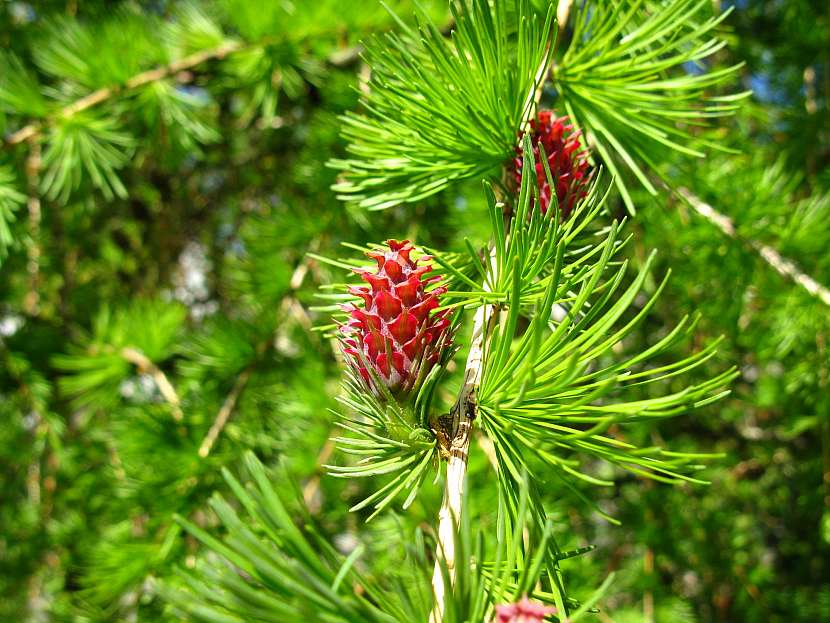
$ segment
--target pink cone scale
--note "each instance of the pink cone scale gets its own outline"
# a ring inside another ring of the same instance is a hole
[[[378,396],[384,395],[375,384],[379,379],[394,396],[401,397],[415,390],[434,366],[440,361],[442,353],[451,346],[452,340],[448,310],[432,313],[439,305],[440,296],[447,290],[443,286],[429,288],[440,280],[439,276],[425,277],[432,269],[429,256],[411,257],[414,247],[409,241],[387,240],[385,249],[368,252],[367,255],[377,262],[377,269],[355,269],[368,285],[348,288],[350,293],[360,298],[362,304],[348,304],[343,307],[350,317],[340,328],[343,351],[348,365],[357,372],[370,390]]]
[[[532,601],[524,597],[520,602],[512,604],[496,606],[496,617],[493,623],[543,623],[546,617],[555,614],[557,609],[554,607],[547,607],[538,602]]]
[[[536,177],[540,193],[541,212],[546,214],[552,200],[552,193],[543,164],[540,160],[539,143],[543,146],[555,188],[556,196],[562,218],[568,218],[576,202],[586,196],[591,174],[587,150],[580,151],[581,144],[580,140],[581,132],[573,128],[566,116],[556,117],[554,111],[541,111],[530,123],[532,133],[531,138],[534,153]],[[517,184],[521,184],[523,161],[522,148],[518,147],[516,151],[517,155],[514,159],[514,176]]]

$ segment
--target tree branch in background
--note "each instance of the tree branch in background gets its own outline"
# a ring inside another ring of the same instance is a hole
[[[238,398],[245,387],[253,372],[254,366],[250,365],[238,376],[231,391],[226,398],[221,407],[212,425],[200,446],[198,453],[201,458],[206,458],[209,454],[212,448],[228,421],[236,405]]]
[[[231,416],[241,394],[255,369],[256,361],[242,371],[239,375],[217,414],[212,425],[200,446],[198,453],[201,458],[206,458],[210,453],[212,448]],[[289,285],[290,291],[282,300],[278,314],[279,318],[293,316],[304,327],[308,329],[311,325],[311,321],[306,311],[294,297],[294,293],[301,287],[309,268],[308,264],[310,260],[307,258],[298,264],[293,273]],[[273,341],[273,335],[266,342],[259,345],[257,349],[258,354],[262,352],[267,348],[267,342]],[[316,249],[318,243],[314,241],[310,244],[310,249]],[[277,322],[277,332],[282,324]]]
[[[814,66],[807,66],[803,72],[803,78],[805,101],[805,109],[807,113],[811,115],[816,113],[818,109],[816,99],[817,94],[816,83],[816,72]]]
[[[41,203],[39,194],[40,172],[42,163],[40,142],[36,138],[32,138],[29,142],[29,152],[25,166],[25,172],[27,184],[27,201],[29,240],[27,247],[28,290],[23,302],[23,309],[30,315],[37,315],[39,310],[40,261],[41,253],[40,241],[42,216],[41,211]]]
[[[793,281],[826,305],[830,306],[830,290],[802,271],[795,262],[782,256],[777,250],[770,246],[755,240],[742,238],[738,233],[732,220],[728,217],[720,213],[710,205],[704,202],[683,186],[675,191],[693,208],[695,212],[731,238],[742,241],[758,253],[763,260],[781,275]]]
[[[213,60],[220,60],[239,51],[259,47],[273,43],[271,39],[267,39],[251,44],[234,41],[230,41],[211,49],[194,53],[163,66],[142,72],[125,81],[123,85],[119,85],[98,89],[62,108],[52,115],[51,119],[69,117],[75,114],[94,107],[114,97],[140,88],[187,70],[193,69],[206,62]],[[5,137],[4,143],[7,147],[38,138],[49,124],[50,119],[31,123]],[[363,46],[353,46],[348,48],[337,50],[329,56],[328,61],[331,65],[338,67],[346,66],[358,59]]]
[[[180,404],[180,400],[173,386],[163,372],[147,357],[137,349],[129,347],[124,347],[120,352],[122,357],[129,362],[135,365],[141,373],[149,374],[154,380],[160,392],[165,399],[172,407],[172,414],[175,421],[180,422],[184,419]]]
[[[238,42],[227,42],[215,48],[195,53],[172,62],[167,65],[140,73],[127,80],[123,85],[108,87],[96,90],[66,106],[53,115],[54,118],[70,116],[93,107],[107,100],[118,94],[133,90],[162,79],[179,72],[193,68],[209,60],[216,59],[221,59],[248,46]],[[38,137],[49,123],[45,122],[35,122],[27,125],[6,137],[5,141],[6,145],[13,145]]]

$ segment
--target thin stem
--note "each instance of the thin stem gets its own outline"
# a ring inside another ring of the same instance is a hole
[[[277,42],[271,38],[266,38],[260,41],[248,44],[236,41],[228,41],[214,48],[194,53],[173,61],[168,64],[139,73],[126,80],[123,84],[97,89],[60,109],[45,120],[33,122],[6,136],[3,143],[7,146],[11,146],[38,138],[46,127],[56,119],[65,118],[94,107],[109,100],[117,95],[126,93],[191,69],[211,60],[220,60],[230,55],[245,50],[264,46]],[[362,49],[361,45],[337,50],[329,56],[328,62],[335,67],[345,66],[357,60]]]
[[[157,366],[145,355],[137,349],[130,347],[126,347],[121,349],[120,353],[123,358],[137,367],[140,372],[148,374],[152,377],[161,394],[172,407],[172,411],[173,419],[178,422],[182,421],[183,415],[178,394],[163,371]]]
[[[553,56],[552,51],[552,33],[549,33],[545,51],[542,61],[538,67],[534,79],[534,87],[528,94],[524,107],[526,113],[526,117],[521,128],[522,133],[529,131],[531,121],[541,100],[544,90],[545,83],[549,79]]]
[[[210,453],[212,448],[228,421],[235,407],[241,393],[247,384],[253,371],[254,367],[252,364],[244,370],[237,378],[231,391],[226,398],[221,407],[209,431],[201,443],[198,453],[201,458],[206,458]]]
[[[483,303],[475,312],[470,350],[467,359],[463,384],[451,413],[452,421],[449,442],[445,492],[439,514],[437,551],[432,583],[435,602],[430,618],[430,623],[442,623],[447,589],[445,585],[443,568],[446,567],[451,587],[454,583],[456,574],[455,542],[458,524],[461,517],[470,441],[477,412],[476,395],[482,376],[485,352],[490,335],[498,319],[494,305]],[[551,36],[549,32],[545,53],[535,75],[533,88],[528,94],[525,106],[528,115],[521,127],[522,134],[530,130],[530,121],[535,113],[542,96],[545,82],[550,78],[550,66],[552,59]],[[489,284],[498,283],[496,248],[493,244],[489,251],[489,274],[482,287],[485,292],[491,291]],[[509,211],[504,211],[505,231],[509,231]],[[563,17],[567,21],[567,9]]]
[[[559,0],[557,7],[557,21],[558,27],[560,31],[566,26],[569,16],[571,8],[573,3],[572,0]]]
[[[256,360],[242,371],[239,375],[217,414],[207,434],[202,441],[198,453],[201,458],[206,458],[210,453],[219,436],[227,424],[240,397],[256,367]],[[295,293],[302,286],[309,269],[308,258],[298,264],[293,272],[289,285],[290,293],[283,298],[278,313],[280,319],[292,315],[304,328],[310,328],[311,321],[302,305],[295,299]],[[260,357],[277,337],[273,335],[264,342],[260,343],[256,349]],[[319,242],[316,240],[311,243],[310,248],[315,251]],[[283,322],[277,322],[278,331]]]
[[[643,597],[643,617],[644,623],[654,623],[655,619],[654,613],[655,609],[654,604],[654,596],[652,590],[646,590]],[[651,582],[654,571],[654,552],[652,548],[648,547],[643,561],[644,571],[647,581]]]
[[[27,194],[28,228],[29,238],[27,249],[28,289],[23,302],[26,313],[33,316],[38,314],[40,306],[40,268],[41,248],[40,244],[42,215],[39,191],[39,182],[42,163],[40,142],[33,138],[29,143],[29,153],[26,160],[25,169],[27,185]]]
[[[803,72],[803,81],[805,97],[805,109],[807,113],[811,115],[817,113],[817,106],[816,97],[817,93],[816,84],[816,72],[814,66],[807,66]]]

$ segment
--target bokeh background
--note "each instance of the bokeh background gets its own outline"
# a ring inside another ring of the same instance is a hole
[[[339,255],[341,242],[363,243],[397,236],[451,250],[486,232],[478,183],[452,190],[417,205],[370,213],[346,206],[330,190],[337,174],[324,163],[345,153],[337,115],[355,108],[368,71],[359,54],[362,39],[395,26],[385,10],[373,2],[260,3],[247,0],[152,1],[79,0],[31,2],[0,1],[0,246],[0,621],[164,621],[157,581],[192,563],[198,546],[172,522],[177,512],[209,528],[216,523],[204,505],[211,492],[222,489],[220,467],[235,469],[247,448],[271,463],[282,459],[324,533],[345,550],[359,540],[369,545],[376,572],[395,566],[397,527],[432,524],[441,490],[430,486],[408,512],[387,515],[367,525],[347,508],[365,496],[367,484],[325,478],[339,370],[331,346],[312,326],[325,321],[314,295],[342,274],[306,254]],[[622,523],[609,524],[573,495],[552,485],[547,492],[563,547],[595,544],[599,549],[564,565],[569,587],[577,596],[587,594],[612,570],[619,573],[597,619],[604,622],[830,621],[830,305],[778,271],[758,251],[766,244],[820,284],[830,284],[830,4],[820,0],[715,2],[712,11],[734,9],[720,29],[730,45],[712,59],[719,64],[745,63],[733,91],[754,90],[737,116],[724,122],[719,139],[735,153],[661,163],[673,182],[733,221],[736,232],[730,237],[682,201],[640,194],[627,256],[637,266],[654,247],[659,250],[657,275],[673,270],[669,286],[630,348],[642,347],[686,313],[700,312],[699,344],[723,335],[719,357],[696,372],[702,378],[733,363],[742,370],[729,398],[658,426],[626,432],[639,442],[725,453],[704,472],[712,485],[673,488],[624,476],[614,488],[583,490]],[[484,522],[496,510],[489,465],[481,451],[471,458],[471,488]],[[438,23],[451,23],[443,1],[425,3]],[[542,103],[555,106],[556,92],[546,91]],[[411,3],[393,2],[406,19]]]

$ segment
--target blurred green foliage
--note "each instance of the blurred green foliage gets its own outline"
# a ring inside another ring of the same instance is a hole
[[[383,516],[366,526],[368,511],[346,512],[375,488],[371,484],[323,477],[340,373],[329,343],[309,327],[321,320],[313,309],[317,287],[341,279],[329,266],[306,259],[306,252],[340,256],[339,244],[407,237],[437,247],[460,250],[484,214],[478,184],[451,189],[419,202],[368,215],[335,199],[337,172],[323,165],[331,157],[346,157],[339,115],[356,109],[365,71],[356,42],[395,25],[380,6],[363,10],[344,2],[253,3],[228,0],[124,2],[83,1],[0,4],[0,127],[7,138],[34,122],[40,139],[3,143],[0,170],[0,377],[0,621],[165,621],[157,580],[194,564],[199,543],[179,531],[174,513],[210,530],[219,524],[206,503],[213,491],[227,491],[220,469],[236,470],[246,449],[270,465],[281,460],[285,478],[301,489],[320,533],[345,552],[362,542],[372,553],[378,575],[399,563],[392,543],[434,520],[441,490],[428,485],[406,514]],[[732,92],[752,88],[755,96],[722,131],[721,143],[739,153],[660,162],[660,176],[691,191],[734,221],[739,237],[729,238],[683,203],[631,188],[637,215],[626,225],[635,238],[623,251],[636,266],[658,248],[655,274],[674,273],[650,318],[626,339],[632,351],[653,342],[687,312],[700,312],[700,344],[724,334],[718,357],[693,374],[702,381],[734,363],[743,371],[730,398],[658,427],[629,433],[645,445],[664,440],[679,450],[723,451],[727,456],[703,472],[712,485],[670,487],[626,476],[613,487],[591,492],[601,509],[623,522],[613,526],[552,479],[545,489],[563,550],[594,543],[600,550],[562,566],[573,594],[586,597],[611,570],[618,578],[601,605],[600,621],[818,621],[830,618],[830,308],[770,267],[748,241],[767,243],[824,285],[830,284],[830,12],[824,2],[742,0],[720,27],[730,46],[717,53],[724,64],[746,63]],[[261,44],[176,71],[73,115],[60,112],[94,89],[109,89],[181,57],[244,42]],[[472,453],[469,488],[488,490],[492,476],[483,453]],[[495,526],[495,500],[485,495],[471,501],[483,526]],[[439,23],[450,23],[443,2],[425,3]],[[205,453],[205,443],[223,413],[227,418]],[[410,16],[412,2],[397,2],[401,16]],[[556,92],[546,91],[542,104],[556,106]],[[615,213],[625,214],[623,199],[615,198]]]

